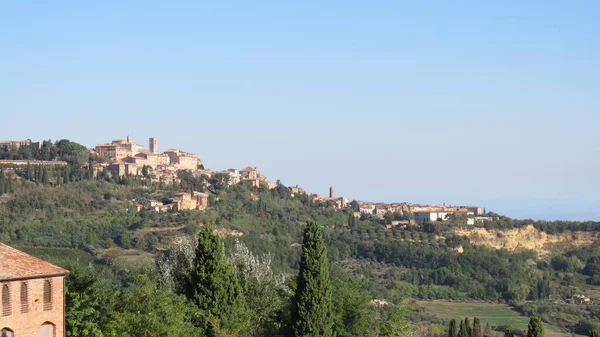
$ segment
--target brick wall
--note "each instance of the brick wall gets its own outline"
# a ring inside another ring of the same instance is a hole
[[[41,325],[47,322],[49,322],[55,325],[55,337],[64,337],[64,276],[58,277],[44,278],[5,282],[0,282],[0,294],[2,288],[5,284],[9,284],[10,292],[11,314],[7,316],[2,316],[2,311],[0,307],[0,330],[4,328],[8,328],[14,331],[14,335],[18,337],[31,337],[36,336]],[[52,297],[52,308],[48,309],[48,304],[45,311],[43,292],[45,279],[51,281]],[[21,299],[21,283],[27,283],[27,308],[26,312],[22,312]]]

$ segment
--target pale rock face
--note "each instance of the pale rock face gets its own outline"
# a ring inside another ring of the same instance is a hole
[[[560,245],[575,246],[588,245],[600,239],[600,233],[588,232],[567,232],[556,234],[550,234],[540,231],[530,224],[522,228],[505,230],[488,230],[484,228],[475,227],[467,228],[455,228],[455,234],[467,236],[474,245],[484,245],[496,249],[506,249],[512,251],[522,249],[532,250],[537,252],[541,256],[547,255],[554,249],[558,249]]]

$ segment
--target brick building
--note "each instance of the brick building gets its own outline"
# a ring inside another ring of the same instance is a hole
[[[186,152],[176,149],[170,149],[162,152],[169,157],[169,163],[178,169],[185,170],[197,170],[202,163],[198,157],[191,153]]]
[[[173,199],[173,203],[178,211],[187,210],[205,210],[208,206],[208,194],[198,192],[194,192],[194,195],[184,192],[180,192],[175,194]]]
[[[65,336],[64,285],[64,280],[68,271],[1,243],[0,244],[0,291],[1,297],[0,320],[0,337],[56,337]]]

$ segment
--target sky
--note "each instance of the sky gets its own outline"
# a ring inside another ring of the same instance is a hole
[[[329,186],[334,186],[337,195],[359,200],[482,205],[490,210],[520,218],[600,220],[600,99],[600,1],[383,1],[0,1],[0,139],[71,139],[89,147],[128,135],[146,147],[148,137],[157,137],[160,150],[176,147],[197,154],[208,168],[216,170],[254,166],[272,180],[304,187],[308,192],[326,194]]]

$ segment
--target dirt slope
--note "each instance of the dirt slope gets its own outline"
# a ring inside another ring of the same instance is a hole
[[[588,232],[568,232],[557,234],[549,234],[538,230],[531,225],[519,229],[501,230],[488,230],[484,228],[478,228],[474,227],[468,228],[456,228],[454,233],[467,236],[474,245],[485,245],[492,248],[512,250],[527,249],[536,251],[540,256],[547,255],[551,251],[571,246],[589,245],[595,241],[600,239],[600,233]]]

